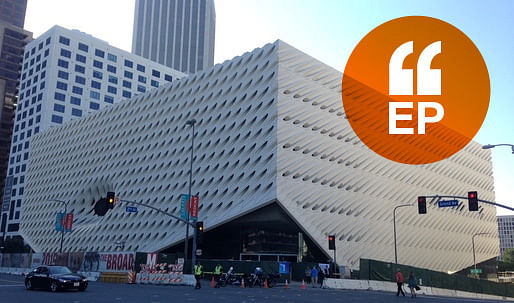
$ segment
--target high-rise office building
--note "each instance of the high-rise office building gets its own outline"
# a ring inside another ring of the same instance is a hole
[[[149,60],[114,47],[103,41],[92,36],[76,30],[69,30],[55,25],[48,31],[25,46],[21,75],[19,100],[16,112],[4,199],[1,229],[3,236],[17,236],[25,185],[25,177],[28,167],[30,144],[32,136],[53,126],[60,125],[112,104],[123,99],[127,99],[185,76],[185,74]]]
[[[181,71],[188,73],[194,73],[205,68],[213,66],[214,58],[215,30],[215,13],[214,0],[136,0],[133,34],[132,49],[133,53]]]
[[[0,192],[4,192],[7,169],[9,158],[12,131],[14,122],[14,117],[18,96],[18,87],[23,58],[24,47],[28,42],[32,40],[32,33],[26,31],[21,28],[0,20]],[[2,205],[3,199],[0,199],[0,206]]]
[[[0,0],[0,20],[7,22],[18,27],[23,28],[24,26],[25,17],[27,2],[27,0]]]
[[[514,248],[514,215],[505,215],[497,217],[498,223],[498,231],[500,243],[500,254],[499,259],[503,261],[503,255],[505,250],[509,248]]]

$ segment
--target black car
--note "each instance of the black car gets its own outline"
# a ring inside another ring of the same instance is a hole
[[[68,267],[62,266],[40,266],[28,274],[25,279],[25,285],[26,289],[30,290],[38,288],[49,289],[54,292],[65,289],[77,289],[80,291],[84,291],[88,285],[88,280],[83,276],[72,272]]]

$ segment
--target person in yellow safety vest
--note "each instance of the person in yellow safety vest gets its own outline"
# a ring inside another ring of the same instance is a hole
[[[216,281],[215,289],[216,288],[220,288],[220,280],[222,273],[223,268],[220,264],[216,264],[218,265],[215,268],[214,273]]]
[[[194,274],[196,282],[195,289],[200,289],[201,287],[200,281],[202,274],[202,269],[203,269],[201,264],[197,261],[195,265],[194,266]]]

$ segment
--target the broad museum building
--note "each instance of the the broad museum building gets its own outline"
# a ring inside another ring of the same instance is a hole
[[[202,258],[280,260],[332,260],[333,252],[328,249],[327,235],[336,235],[337,263],[358,269],[360,257],[394,262],[393,209],[399,204],[414,204],[397,210],[396,219],[399,263],[443,271],[455,271],[473,264],[472,234],[489,233],[476,239],[477,263],[498,256],[499,246],[495,207],[481,204],[478,212],[469,212],[467,201],[461,201],[458,207],[440,209],[435,201],[427,200],[427,214],[418,214],[417,195],[450,195],[465,196],[468,191],[477,190],[481,199],[495,200],[490,151],[471,141],[464,149],[445,160],[425,165],[404,165],[382,158],[366,147],[350,127],[343,108],[341,93],[365,99],[371,93],[363,87],[341,91],[342,73],[279,40],[228,61],[41,133],[33,139],[20,230],[25,239],[36,252],[58,251],[60,237],[55,228],[55,217],[60,205],[46,201],[53,199],[69,201],[68,210],[74,213],[73,232],[64,238],[64,251],[112,251],[118,249],[114,243],[125,242],[124,250],[148,252],[183,252],[185,223],[140,206],[137,213],[127,213],[124,204],[117,205],[103,217],[94,216],[93,203],[113,190],[120,199],[142,202],[180,216],[181,194],[188,194],[192,131],[185,121],[195,119],[192,193],[200,198],[199,219],[205,223]]]

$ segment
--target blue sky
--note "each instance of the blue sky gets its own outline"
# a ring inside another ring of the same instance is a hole
[[[219,63],[277,39],[281,39],[338,70],[343,71],[348,57],[361,38],[378,25],[398,17],[412,15],[423,15],[441,19],[454,25],[471,38],[481,52],[488,67],[491,83],[491,101],[487,116],[481,129],[474,139],[482,144],[514,143],[514,1],[459,1],[455,0],[437,1],[389,1],[295,0],[215,0],[217,17],[215,63]],[[36,37],[55,24],[89,33],[127,51],[131,49],[134,0],[44,0],[29,0],[26,19],[26,29],[34,32]],[[514,154],[506,147],[493,148],[493,166],[497,202],[514,206]],[[499,209],[498,214],[514,214]]]

